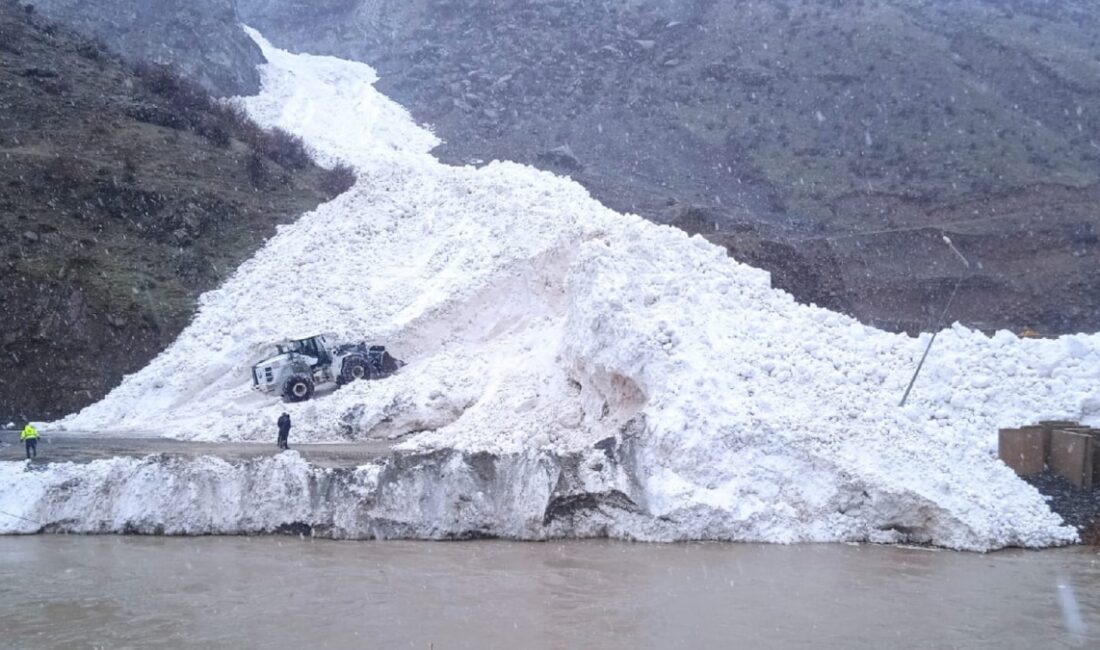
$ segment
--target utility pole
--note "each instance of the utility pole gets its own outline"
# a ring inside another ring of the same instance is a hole
[[[899,407],[904,407],[912,389],[927,358],[931,348],[939,332],[943,326],[943,322],[955,298],[963,280],[963,277],[959,277],[956,281],[952,292],[936,324],[935,329],[901,400]],[[971,266],[967,259],[954,245],[946,235],[942,235],[942,239],[945,243],[959,258],[968,270]]]

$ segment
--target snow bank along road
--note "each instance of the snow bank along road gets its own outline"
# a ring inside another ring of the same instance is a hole
[[[354,189],[281,230],[221,288],[204,296],[196,319],[171,347],[100,402],[56,424],[78,430],[155,430],[166,436],[207,441],[270,440],[277,413],[289,409],[295,423],[292,439],[318,441],[394,439],[402,453],[352,469],[315,468],[294,454],[232,463],[214,458],[116,458],[28,473],[19,462],[0,466],[0,509],[41,522],[0,517],[0,530],[155,531],[187,533],[263,531],[295,523],[332,537],[570,536],[607,535],[649,540],[716,539],[781,542],[858,540],[926,542],[963,549],[1055,545],[1076,539],[1038,494],[995,459],[995,430],[1043,418],[1094,420],[1100,415],[1100,336],[1080,335],[1054,340],[1020,340],[1006,332],[990,337],[956,326],[943,333],[906,408],[896,406],[927,339],[887,334],[772,290],[767,273],[741,265],[701,239],[607,210],[571,181],[515,164],[495,162],[480,168],[444,167],[428,154],[437,139],[373,89],[374,74],[366,65],[275,50],[256,35],[267,57],[262,95],[242,101],[257,120],[301,135],[326,161],[352,164],[360,176]],[[249,391],[247,369],[279,337],[323,331],[385,343],[410,364],[388,380],[356,383],[322,399],[290,406]]]

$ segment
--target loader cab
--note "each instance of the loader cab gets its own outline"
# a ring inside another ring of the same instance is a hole
[[[319,335],[302,339],[291,340],[284,344],[279,346],[280,352],[287,352],[296,353],[311,357],[318,360],[313,367],[322,366],[326,366],[332,364],[332,358],[325,346],[325,338]]]

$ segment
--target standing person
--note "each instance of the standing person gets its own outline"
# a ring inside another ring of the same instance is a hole
[[[25,444],[27,459],[37,458],[37,443],[39,436],[37,429],[28,422],[23,429],[20,438]]]
[[[278,433],[277,446],[281,449],[289,449],[288,442],[289,431],[291,427],[291,420],[289,414],[283,411],[277,422],[278,428]]]

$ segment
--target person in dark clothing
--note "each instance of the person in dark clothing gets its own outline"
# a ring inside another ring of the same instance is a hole
[[[284,411],[278,419],[277,423],[278,427],[278,433],[277,446],[281,449],[289,449],[288,442],[288,438],[291,425],[291,420],[289,414]]]

